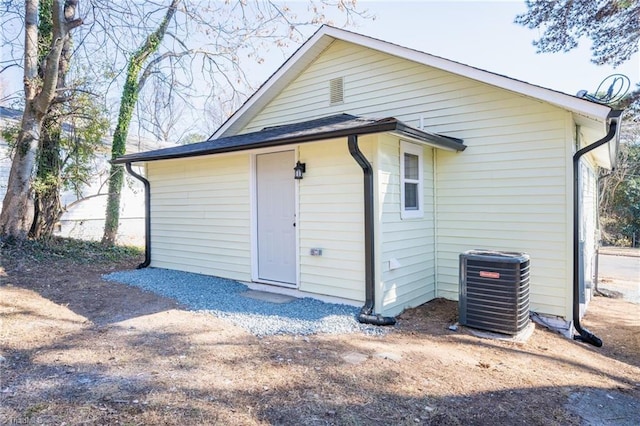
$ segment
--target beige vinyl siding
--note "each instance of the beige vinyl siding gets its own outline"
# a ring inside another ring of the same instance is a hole
[[[435,296],[456,299],[458,295],[458,254],[466,250],[481,248],[528,252],[532,258],[531,307],[542,313],[570,317],[571,307],[571,250],[570,208],[571,198],[570,157],[573,123],[570,113],[537,100],[483,83],[342,41],[335,41],[302,73],[260,112],[242,131],[247,132],[274,125],[301,121],[343,112],[366,117],[395,117],[409,125],[419,127],[422,122],[425,130],[463,139],[468,149],[458,154],[435,149],[436,179],[436,241],[437,247]],[[344,77],[344,103],[329,106],[329,79]]]
[[[476,105],[482,105],[485,111],[501,108],[505,102],[510,102],[509,108],[519,108],[519,96],[507,101],[504,94],[485,84],[481,84],[469,79],[458,77],[436,69],[372,50],[363,48],[341,41],[335,41],[325,52],[258,114],[242,132],[256,131],[270,125],[295,122],[344,112],[362,116],[379,117],[392,116],[417,127],[421,116],[446,117],[450,108],[466,108],[466,113],[473,114],[476,110]],[[336,105],[329,105],[329,80],[338,77],[344,77],[344,102]],[[459,98],[462,93],[466,99],[463,107]]]
[[[508,108],[498,112],[493,119],[486,118],[478,127],[469,122],[462,135],[468,148],[460,155],[438,151],[437,171],[438,275],[438,296],[457,299],[459,287],[459,254],[469,249],[484,249],[525,252],[531,256],[531,285],[530,292],[531,310],[566,317],[570,314],[570,300],[568,292],[572,273],[567,268],[568,244],[570,225],[567,221],[571,199],[570,190],[567,185],[567,129],[571,121],[568,113],[540,104],[527,107],[531,114],[522,116]],[[457,124],[452,116],[439,130],[446,132],[449,127],[459,129],[466,115],[459,115]],[[492,135],[485,134],[485,128],[492,128]],[[514,113],[519,119],[513,120]]]
[[[349,153],[346,138],[344,139],[304,144],[299,146],[299,159],[306,164],[307,171],[299,184],[299,217],[298,221],[300,244],[300,291],[339,297],[364,302],[365,262],[364,254],[363,197],[363,171]],[[370,159],[375,137],[362,137],[359,143],[361,150]],[[310,248],[322,248],[322,256],[310,256]]]
[[[205,274],[246,281],[251,281],[250,260],[251,256],[250,219],[249,158],[247,154],[207,157],[148,162],[148,175],[151,186],[151,213],[152,266]]]
[[[590,290],[593,286],[593,282],[595,257],[599,237],[598,233],[599,231],[597,221],[597,177],[596,170],[589,157],[584,157],[580,163],[580,190],[581,208],[580,231],[580,241],[583,246],[582,253],[584,265],[583,268],[583,276],[585,288],[585,303],[589,301],[592,295]]]
[[[417,306],[436,297],[435,281],[434,222],[433,197],[433,149],[427,147],[423,149],[422,165],[423,171],[423,204],[424,216],[420,218],[401,219],[400,180],[400,139],[389,135],[381,135],[378,154],[378,174],[377,178],[378,202],[381,220],[380,227],[380,242],[381,282],[380,286],[382,291],[378,304],[385,315],[396,315],[406,308]],[[394,258],[401,266],[390,271],[390,262]]]

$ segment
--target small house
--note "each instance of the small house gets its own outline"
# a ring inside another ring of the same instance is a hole
[[[379,318],[397,315],[405,309],[439,297],[457,300],[459,292],[459,254],[471,249],[525,252],[531,258],[530,303],[533,311],[570,320],[577,308],[581,315],[588,300],[598,237],[596,194],[598,168],[611,168],[616,154],[620,113],[608,106],[341,29],[323,26],[287,60],[209,140],[189,145],[126,155],[114,161],[127,166],[144,165],[148,200],[148,250],[145,265],[224,277],[284,292],[317,297],[330,297],[366,306],[366,313]],[[574,293],[574,275],[579,282],[579,298]]]

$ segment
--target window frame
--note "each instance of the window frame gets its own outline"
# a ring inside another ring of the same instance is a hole
[[[407,219],[424,218],[424,213],[424,147],[416,144],[404,141],[400,141],[400,195],[401,219]],[[405,175],[405,154],[413,155],[418,157],[418,179],[408,179]],[[417,184],[417,209],[407,209],[405,202],[405,184]]]

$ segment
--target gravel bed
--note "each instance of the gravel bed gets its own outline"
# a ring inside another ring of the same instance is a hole
[[[305,335],[321,333],[336,334],[348,333],[383,334],[385,329],[377,326],[361,324],[355,320],[360,308],[342,304],[327,303],[311,298],[301,298],[285,303],[273,303],[244,297],[240,294],[248,290],[247,286],[236,281],[204,275],[156,268],[147,268],[138,270],[117,272],[102,276],[105,280],[123,283],[134,286],[174,299],[191,310],[211,313],[215,316],[227,320],[257,336],[278,335]]]

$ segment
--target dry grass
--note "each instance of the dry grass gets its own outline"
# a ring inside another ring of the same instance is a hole
[[[355,335],[278,336],[260,339],[211,316],[183,310],[173,302],[127,286],[101,281],[101,272],[133,266],[137,259],[125,256],[116,262],[78,262],[66,257],[44,257],[32,263],[19,252],[2,251],[0,277],[0,353],[4,358],[0,367],[0,423],[146,425],[236,424],[347,425],[374,424],[529,424],[560,425],[581,424],[568,404],[574,394],[598,389],[640,401],[640,317],[636,306],[620,300],[596,298],[584,323],[606,342],[602,350],[576,343],[539,328],[526,344],[480,339],[462,330],[454,333],[447,328],[456,318],[456,303],[439,299],[402,315],[393,331],[382,337]]]

